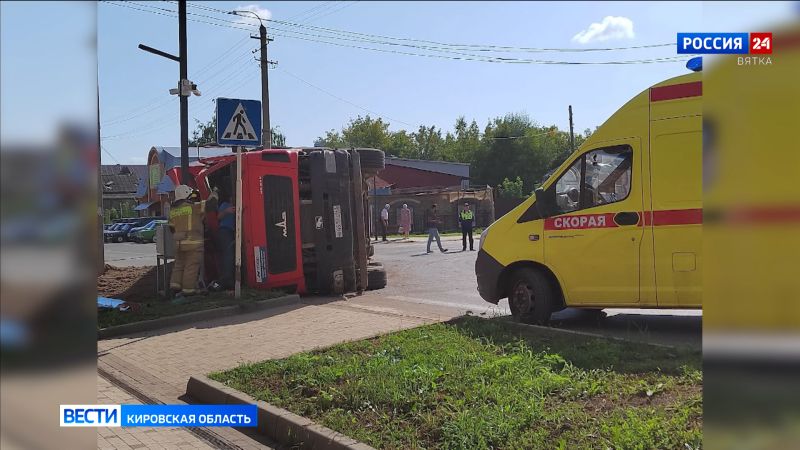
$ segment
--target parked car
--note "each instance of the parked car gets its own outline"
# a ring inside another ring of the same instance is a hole
[[[167,221],[158,219],[150,222],[146,225],[135,229],[130,232],[129,235],[133,241],[141,243],[154,242],[155,232],[158,225],[167,223]]]
[[[107,242],[118,242],[120,243],[125,241],[127,237],[128,233],[133,226],[133,224],[124,222],[116,225],[109,230],[104,232],[104,240]]]

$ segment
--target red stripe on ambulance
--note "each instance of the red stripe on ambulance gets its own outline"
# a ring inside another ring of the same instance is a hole
[[[702,82],[696,82],[684,83],[666,86],[654,87],[650,89],[650,101],[653,102],[677,99],[700,96],[702,95]]]

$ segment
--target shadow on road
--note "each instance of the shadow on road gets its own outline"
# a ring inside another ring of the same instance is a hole
[[[557,328],[600,334],[632,340],[667,345],[683,345],[700,348],[702,344],[702,315],[680,315],[667,312],[656,314],[645,311],[641,314],[633,313],[615,313],[611,310],[606,310],[610,313],[606,318],[593,312],[572,308],[568,308],[553,315],[550,325]]]

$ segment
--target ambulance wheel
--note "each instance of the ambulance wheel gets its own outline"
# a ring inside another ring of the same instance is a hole
[[[382,150],[366,148],[360,148],[356,149],[359,154],[362,172],[366,174],[375,174],[379,171],[385,169],[385,155]]]
[[[387,284],[387,277],[386,272],[383,267],[379,267],[369,266],[367,273],[367,290],[375,290],[384,288]]]
[[[557,300],[549,281],[542,273],[532,269],[520,269],[512,275],[508,298],[510,309],[514,318],[518,321],[525,323],[542,325],[548,322]]]

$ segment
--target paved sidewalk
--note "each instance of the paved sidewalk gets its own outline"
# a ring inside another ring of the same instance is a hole
[[[126,401],[107,401],[111,403],[125,403],[136,393],[148,403],[180,403],[189,376],[225,369],[244,363],[285,357],[298,352],[418,326],[440,320],[439,316],[413,316],[372,310],[341,300],[314,299],[313,303],[305,303],[185,325],[98,342],[98,369],[101,379],[99,383],[100,403],[106,402],[104,396],[122,398]],[[198,437],[183,429],[160,429],[146,433],[122,428],[105,429],[98,439],[98,444],[104,448],[133,448],[144,440],[150,439],[154,445],[166,442],[173,446],[167,448],[184,448],[172,441],[179,441],[189,448]],[[215,428],[210,442],[215,442],[215,447],[240,448],[271,448],[269,442],[258,442],[236,430],[228,428]],[[199,439],[203,446],[210,440]]]
[[[99,428],[97,440],[98,449],[123,450],[143,448],[150,449],[186,449],[191,448],[200,449],[213,448],[212,446],[200,439],[184,428],[154,428],[134,427],[132,428]],[[141,402],[120,388],[113,385],[105,379],[98,375],[98,404],[140,404]]]

